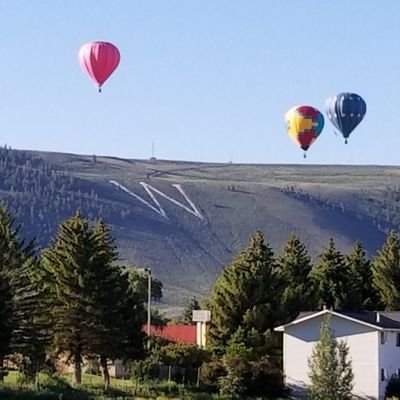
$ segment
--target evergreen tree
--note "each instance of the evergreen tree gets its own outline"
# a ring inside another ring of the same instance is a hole
[[[42,292],[40,288],[41,282],[38,276],[38,262],[34,256],[35,248],[34,240],[25,245],[19,234],[20,226],[14,227],[14,218],[4,207],[0,205],[0,274],[2,278],[4,290],[10,291],[12,298],[12,333],[9,345],[11,353],[17,353],[22,356],[22,365],[18,365],[22,372],[33,377],[38,371],[40,364],[44,362],[45,347],[47,343],[46,325],[41,324],[43,313],[40,307]],[[4,311],[6,316],[7,312],[7,306]]]
[[[49,292],[53,305],[50,312],[53,324],[53,336],[56,355],[62,355],[67,357],[67,361],[72,361],[74,369],[72,379],[72,385],[81,384],[81,367],[83,356],[90,353],[91,345],[91,333],[96,327],[96,306],[93,299],[93,293],[97,288],[94,279],[96,275],[95,267],[97,267],[96,259],[94,237],[86,221],[78,213],[60,225],[57,236],[49,248],[43,251],[43,265],[47,274],[46,278],[49,285]]]
[[[317,306],[321,308],[323,306],[332,307],[335,309],[358,310],[361,308],[361,297],[360,288],[358,282],[354,280],[349,266],[346,262],[344,257],[336,248],[333,239],[330,239],[328,246],[322,253],[319,258],[319,262],[312,272],[311,275],[316,292],[317,300]]]
[[[387,311],[395,311],[400,309],[400,242],[397,232],[391,231],[388,236],[386,241],[381,249],[373,261],[373,265],[372,269],[373,273],[373,284],[378,293],[380,300]]]
[[[110,379],[107,364],[108,360],[135,358],[142,353],[144,335],[141,330],[144,319],[143,303],[138,293],[133,292],[126,272],[115,264],[117,253],[114,241],[108,228],[103,222],[98,222],[94,228],[90,228],[88,222],[79,213],[61,225],[55,241],[43,254],[43,264],[46,270],[50,289],[50,296],[54,305],[52,309],[54,344],[57,354],[63,354],[74,364],[73,385],[81,383],[81,366],[83,357],[99,358],[105,388],[108,389]]]
[[[0,381],[3,381],[3,361],[5,356],[9,354],[10,348],[11,337],[12,337],[13,326],[12,321],[13,323],[13,311],[12,292],[9,284],[9,280],[4,276],[4,273],[0,273]]]
[[[279,313],[279,281],[276,270],[276,262],[271,248],[266,244],[262,233],[258,231],[252,236],[249,246],[225,268],[212,289],[207,305],[211,311],[212,319],[209,327],[208,336],[211,344],[215,346],[226,346],[233,333],[241,326],[248,335],[253,330],[262,335],[273,327],[281,317]]]
[[[358,286],[361,298],[361,308],[368,310],[379,310],[381,307],[378,300],[378,295],[373,284],[372,266],[370,260],[366,258],[366,253],[361,242],[357,241],[354,245],[350,254],[346,255],[345,259],[350,269],[354,282]]]
[[[144,319],[144,307],[139,294],[132,291],[127,272],[114,264],[117,259],[116,247],[108,227],[103,222],[99,222],[93,230],[96,246],[93,251],[95,259],[95,281],[96,289],[93,293],[94,303],[97,310],[94,330],[90,333],[91,339],[88,347],[92,353],[100,356],[100,364],[106,391],[110,382],[107,360],[124,359],[132,359],[142,353],[144,335],[141,330]]]
[[[304,245],[296,235],[291,235],[284,247],[282,256],[278,260],[278,273],[282,282],[283,287],[281,304],[284,312],[287,316],[286,322],[295,318],[301,310],[308,310],[313,307],[312,294],[313,294],[312,287],[309,277],[312,267],[311,260]]]
[[[183,313],[182,317],[182,321],[187,324],[191,324],[192,322],[193,309],[194,310],[200,310],[200,304],[196,298],[197,297],[192,297],[189,301],[184,310]]]
[[[350,400],[352,397],[351,392],[353,388],[353,375],[351,362],[348,358],[349,349],[345,342],[342,341],[338,342],[334,336],[330,328],[330,315],[327,314],[321,326],[320,337],[313,349],[312,354],[308,361],[310,382],[309,390],[310,400]]]

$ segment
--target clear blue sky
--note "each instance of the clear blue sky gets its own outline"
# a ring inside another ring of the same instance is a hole
[[[33,149],[138,158],[148,158],[151,154],[151,143],[155,142],[155,151],[158,158],[189,160],[269,163],[400,164],[400,131],[399,127],[400,91],[400,0],[125,0],[0,0],[0,29],[1,57],[0,80],[0,143],[19,149]],[[367,101],[367,115],[345,146],[342,138],[333,134],[333,127],[326,117],[324,130],[303,161],[301,150],[287,136],[282,116],[288,109],[300,103],[312,105],[323,111],[326,98],[342,91],[354,91]],[[92,40],[112,41],[121,50],[121,62],[118,69],[104,85],[102,94],[98,94],[92,82],[81,70],[76,56],[81,45]]]

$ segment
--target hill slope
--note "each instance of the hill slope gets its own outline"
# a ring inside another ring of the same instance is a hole
[[[0,148],[0,195],[23,224],[26,235],[37,236],[41,245],[46,245],[54,233],[58,222],[70,216],[78,207],[89,218],[103,217],[111,226],[119,247],[122,261],[128,265],[149,265],[165,286],[165,301],[172,306],[182,304],[191,295],[204,296],[218,273],[247,242],[251,233],[258,229],[262,230],[277,253],[291,232],[297,232],[314,256],[320,251],[330,237],[334,237],[339,247],[346,252],[357,238],[362,241],[372,255],[381,245],[388,229],[400,227],[400,167],[353,166],[251,165],[199,163],[152,160],[128,160],[111,157],[99,157],[57,153],[25,152]]]

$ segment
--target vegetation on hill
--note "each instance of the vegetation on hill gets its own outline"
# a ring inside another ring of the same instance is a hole
[[[163,303],[170,306],[185,305],[190,297],[204,298],[221,270],[246,243],[248,237],[257,229],[268,231],[270,246],[278,253],[288,236],[293,231],[303,240],[313,260],[330,237],[335,237],[336,246],[345,252],[358,240],[362,242],[368,256],[374,255],[391,229],[399,229],[400,191],[399,169],[392,167],[375,167],[214,164],[156,160],[144,161],[119,159],[115,157],[81,156],[70,154],[19,151],[4,147],[0,149],[0,196],[22,225],[21,231],[28,240],[36,236],[38,248],[46,248],[56,233],[58,224],[78,210],[91,221],[101,218],[108,223],[120,250],[120,256],[125,265],[150,266],[153,274],[164,283]],[[190,213],[191,205],[173,184],[179,184],[201,215],[202,219]],[[118,182],[136,196],[120,189],[109,181]],[[160,213],[160,206],[167,217]],[[140,182],[147,184],[147,189]]]

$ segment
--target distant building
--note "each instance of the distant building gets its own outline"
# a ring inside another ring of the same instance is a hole
[[[168,325],[161,327],[151,326],[151,336],[160,337],[174,342],[178,342],[196,345],[197,341],[197,332],[196,325],[175,324],[173,325]],[[147,332],[147,326],[142,329]]]
[[[286,385],[293,390],[293,394],[301,398],[304,394],[310,381],[308,375],[309,370],[308,359],[312,353],[312,349],[319,337],[321,324],[326,314],[331,314],[330,326],[338,340],[343,340],[349,345],[349,355],[351,359],[354,376],[354,388],[353,393],[356,398],[374,400],[383,399],[388,381],[393,374],[400,374],[400,312],[362,312],[358,313],[324,310],[316,312],[303,312],[292,322],[275,328],[275,331],[283,332],[283,366]]]

